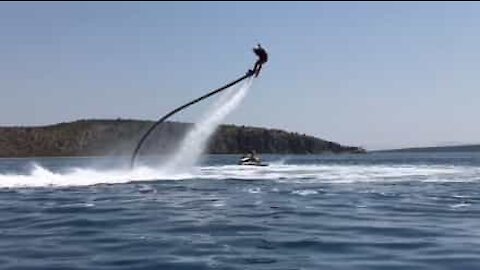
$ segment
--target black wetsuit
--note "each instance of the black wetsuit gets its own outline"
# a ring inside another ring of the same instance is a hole
[[[266,51],[261,47],[260,46],[258,47],[253,49],[254,53],[258,56],[258,60],[257,61],[255,64],[253,71],[256,77],[258,76],[262,67],[262,65],[268,61],[268,55]]]

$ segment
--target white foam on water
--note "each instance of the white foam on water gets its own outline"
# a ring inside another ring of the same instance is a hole
[[[243,180],[265,180],[290,183],[334,183],[339,184],[363,182],[376,182],[383,183],[409,181],[432,182],[480,182],[480,168],[463,166],[437,166],[418,165],[400,166],[378,165],[282,165],[278,164],[265,167],[255,167],[235,165],[195,167],[187,173],[173,173],[160,168],[139,167],[133,170],[123,169],[99,170],[84,168],[74,168],[67,172],[60,173],[51,171],[43,167],[36,165],[27,174],[0,174],[0,188],[33,187],[49,187],[86,186],[100,184],[117,184],[143,181],[206,179],[215,181],[232,179]],[[298,195],[311,195],[300,191]]]
[[[453,209],[458,208],[463,208],[471,206],[471,204],[469,203],[458,203],[460,204],[456,204],[450,205],[450,208],[455,208]]]
[[[294,194],[300,195],[302,196],[306,196],[311,195],[318,194],[318,191],[309,189],[305,189],[307,190],[295,190],[291,192]]]
[[[185,174],[171,174],[167,176],[160,171],[145,167],[139,167],[134,170],[120,169],[103,171],[99,170],[84,168],[74,168],[67,172],[60,173],[52,171],[35,164],[28,174],[0,174],[0,188],[25,187],[45,187],[52,186],[56,187],[69,186],[86,186],[98,184],[117,184],[138,181],[145,181],[162,179],[167,178],[172,180],[188,178],[192,176]]]
[[[476,167],[455,166],[403,165],[402,166],[394,165],[284,165],[280,164],[274,165],[270,164],[270,166],[264,167],[252,167],[231,165],[221,166],[201,167],[201,174],[197,175],[198,178],[220,179],[231,178],[229,179],[258,180],[274,180],[282,182],[315,183],[315,182],[336,183],[373,182],[419,181],[426,182],[463,182],[480,181],[480,168]]]

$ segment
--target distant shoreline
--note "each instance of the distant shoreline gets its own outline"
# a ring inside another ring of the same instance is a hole
[[[0,127],[0,157],[7,158],[52,157],[93,157],[116,156],[130,156],[139,139],[153,123],[152,121],[118,119],[114,120],[82,120],[45,126]],[[352,146],[346,146],[307,135],[275,129],[229,125],[221,125],[211,139],[206,152],[208,154],[243,154],[250,150],[254,150],[261,154],[317,154],[366,153],[363,148]],[[151,139],[147,140],[141,154],[147,155],[168,154],[175,150],[178,144],[192,124],[177,122],[165,122],[162,127],[154,132]]]
[[[369,151],[370,153],[387,152],[392,153],[405,152],[416,153],[414,152],[422,153],[426,153],[430,152],[433,153],[440,152],[444,153],[449,152],[480,152],[480,144],[469,144],[465,145],[446,146],[430,147],[417,147],[403,148],[395,149],[379,150],[375,150]]]

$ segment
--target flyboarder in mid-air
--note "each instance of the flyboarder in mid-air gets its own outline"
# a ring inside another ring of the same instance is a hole
[[[263,65],[267,62],[268,58],[267,52],[262,48],[260,44],[257,44],[257,47],[253,49],[254,53],[258,56],[258,58],[252,71],[250,68],[247,73],[239,78],[231,82],[224,85],[219,88],[207,93],[202,96],[188,102],[174,109],[163,116],[148,129],[139,140],[134,149],[130,161],[130,168],[134,169],[136,158],[140,153],[142,146],[151,133],[158,127],[167,120],[174,115],[182,111],[195,104],[221,92],[245,80],[251,78],[254,74],[257,78]],[[256,154],[252,151],[251,155],[246,158],[251,160],[250,164],[244,160],[241,165],[267,166],[267,164],[261,163],[259,158],[254,155]]]
[[[263,49],[259,43],[258,43],[256,48],[253,49],[253,51],[258,57],[258,59],[256,63],[255,64],[253,71],[255,75],[255,77],[258,77],[259,74],[263,64],[267,62],[268,60],[268,55],[264,48]]]

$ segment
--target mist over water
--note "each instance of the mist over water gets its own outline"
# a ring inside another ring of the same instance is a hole
[[[226,90],[220,98],[212,106],[199,122],[195,124],[185,137],[179,148],[163,168],[164,171],[171,173],[188,172],[197,163],[205,149],[210,138],[221,123],[234,109],[238,107],[250,89],[252,82],[252,78],[250,78],[238,87],[232,87]]]

